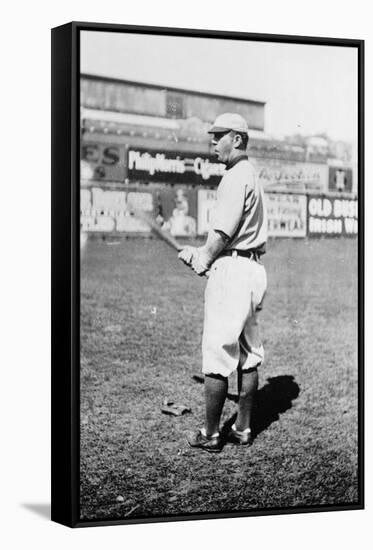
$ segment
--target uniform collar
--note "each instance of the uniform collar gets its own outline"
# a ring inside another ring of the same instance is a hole
[[[226,165],[226,169],[228,170],[235,166],[235,165],[241,161],[246,160],[248,160],[248,155],[245,153],[243,153],[235,158],[230,162]]]

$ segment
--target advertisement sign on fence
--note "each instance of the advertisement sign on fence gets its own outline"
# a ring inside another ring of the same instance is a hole
[[[358,204],[356,199],[341,199],[329,197],[318,196],[308,197],[308,235],[312,237],[328,236],[332,237],[339,236],[348,236],[352,237],[357,235],[358,229]]]
[[[82,172],[82,179],[90,179],[106,181],[113,181],[124,182],[126,175],[126,150],[124,145],[96,143],[84,142],[81,147],[81,161],[84,169],[91,172],[90,176],[86,178]]]
[[[106,232],[149,233],[150,229],[147,224],[134,216],[128,205],[152,214],[161,227],[175,236],[188,237],[207,234],[216,198],[216,189],[189,189],[185,186],[155,189],[148,191],[138,189],[122,191],[102,188],[97,185],[91,188],[82,188],[80,193],[81,207],[81,229],[85,232]],[[279,193],[265,193],[268,215],[268,236],[273,237],[287,237],[356,236],[358,231],[358,204],[356,199],[340,198],[322,195],[307,196],[303,194]]]
[[[305,195],[287,194],[280,194],[268,193],[265,195],[268,215],[268,235],[274,237],[306,237],[307,222],[306,211],[307,203]]]
[[[353,173],[352,168],[345,167],[329,166],[329,190],[332,191],[348,192],[352,192],[353,188]]]
[[[148,225],[133,214],[132,208],[150,213],[164,230],[178,237],[195,237],[197,232],[196,211],[196,191],[186,187],[154,189],[153,191],[146,191],[136,190],[128,191],[104,189],[98,186],[90,188],[81,189],[81,228],[83,232],[112,232],[135,233],[149,233],[150,229]]]
[[[305,237],[307,228],[307,203],[305,195],[267,193],[265,196],[268,214],[268,235],[275,237]],[[212,212],[216,199],[216,190],[198,190],[198,234],[202,235],[207,233],[209,228]]]
[[[255,167],[259,178],[264,188],[278,186],[296,187],[297,186],[305,187],[323,191],[327,189],[328,181],[328,166],[324,164],[305,162],[294,162],[282,160],[254,158],[249,158]]]
[[[201,189],[203,190],[198,190],[198,224],[197,222],[198,235],[202,235],[207,234],[208,230],[209,230],[212,211],[214,207],[216,199],[216,190]]]
[[[176,184],[184,183],[206,185],[217,185],[221,178],[225,169],[225,165],[217,162],[215,156],[199,156],[194,153],[187,154],[168,151],[147,150],[138,148],[128,150],[128,176],[130,180],[136,180],[156,182],[164,182]]]
[[[150,230],[147,224],[135,217],[128,207],[128,203],[133,207],[146,211],[153,211],[153,194],[144,192],[132,192],[105,190],[98,187],[93,187],[90,189],[82,189],[80,194],[81,198],[80,218],[81,228],[82,232],[117,232],[140,233],[149,233]]]
[[[157,219],[163,229],[167,231],[172,235],[176,237],[195,237],[197,232],[197,224],[196,219],[197,215],[196,194],[196,190],[186,186],[169,186],[156,191],[156,207],[155,207]]]

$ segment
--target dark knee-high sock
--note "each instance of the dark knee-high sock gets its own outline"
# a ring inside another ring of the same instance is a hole
[[[239,391],[238,412],[235,424],[237,430],[242,431],[251,427],[251,418],[254,401],[258,385],[258,373],[256,368],[248,371],[241,371],[239,374]]]
[[[219,431],[220,419],[227,393],[228,385],[228,378],[217,375],[206,375],[204,384],[205,390],[205,404],[206,408],[205,427],[207,435],[211,435]]]

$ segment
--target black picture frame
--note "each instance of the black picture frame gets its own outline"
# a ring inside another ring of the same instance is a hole
[[[295,36],[157,27],[77,22],[73,22],[52,29],[52,174],[52,274],[52,385],[51,516],[53,521],[72,527],[175,521],[228,517],[234,517],[344,510],[360,510],[364,508],[364,157],[364,40]],[[80,426],[79,422],[80,398],[80,252],[79,244],[80,226],[80,60],[80,32],[93,30],[114,33],[120,32],[162,36],[203,38],[297,44],[310,45],[350,47],[357,49],[358,57],[358,244],[358,410],[358,499],[354,503],[287,508],[273,508],[237,511],[227,511],[223,513],[184,514],[174,516],[124,517],[120,519],[108,519],[82,520],[80,516],[79,492]]]

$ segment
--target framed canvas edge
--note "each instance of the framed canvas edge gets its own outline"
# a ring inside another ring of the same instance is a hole
[[[363,39],[319,36],[308,36],[277,34],[237,31],[209,29],[197,29],[177,27],[167,27],[125,24],[118,24],[91,22],[73,21],[66,24],[78,31],[94,31],[117,32],[137,33],[145,35],[149,34],[153,34],[169,36],[176,36],[209,38],[230,39],[248,41],[246,40],[265,41],[284,43],[326,45],[330,45],[346,47],[359,47],[364,41]],[[57,29],[62,27],[54,27]]]
[[[353,510],[362,510],[365,506],[364,483],[364,367],[365,363],[364,344],[364,298],[364,174],[364,103],[365,99],[364,80],[364,39],[334,38],[210,30],[80,22],[75,21],[52,28],[52,141],[52,311],[52,375],[51,494],[51,519],[70,527],[79,527],[197,520]],[[81,520],[79,512],[80,506],[79,476],[80,413],[79,381],[80,377],[80,338],[79,327],[80,305],[79,193],[79,123],[80,31],[105,31],[192,37],[266,41],[284,43],[342,46],[358,48],[358,204],[359,218],[358,241],[358,400],[358,490],[359,498],[357,502],[336,505],[263,509],[244,511],[112,519]],[[63,192],[66,186],[66,179],[69,183],[67,197]],[[56,47],[58,41],[65,49],[60,50]],[[64,350],[61,342],[69,343]],[[70,305],[66,308],[63,304],[64,300]]]
[[[357,268],[358,272],[358,387],[358,433],[359,473],[359,493],[363,510],[365,507],[365,332],[364,334],[365,326],[365,213],[364,209],[365,205],[365,43],[362,39],[358,46],[358,153],[357,157],[358,165],[358,264]]]
[[[77,122],[79,113],[77,87],[79,83],[77,76],[78,70],[77,34],[73,25],[67,24],[52,30],[51,44],[52,80],[51,145],[52,169],[51,209],[52,213],[51,236],[52,249],[51,284],[52,291],[51,394],[52,401],[51,442],[51,520],[72,527],[79,519],[79,314],[79,249],[78,245],[79,227],[78,221],[79,209],[78,162],[79,126]]]

